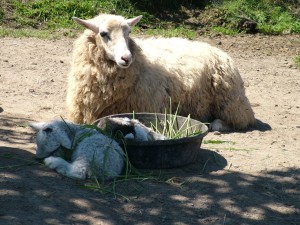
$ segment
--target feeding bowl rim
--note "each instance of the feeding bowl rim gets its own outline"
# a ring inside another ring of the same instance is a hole
[[[208,132],[208,128],[206,124],[198,120],[191,118],[192,121],[197,122],[202,125],[201,129],[202,133],[190,136],[174,139],[159,140],[149,141],[142,141],[126,140],[126,145],[131,146],[156,146],[169,145],[180,144],[188,142],[196,141],[206,136]],[[120,117],[127,117],[132,118],[133,115],[138,116],[145,115],[154,116],[158,115],[163,116],[167,115],[172,115],[174,114],[156,113],[138,112],[140,113],[126,113],[114,114],[102,117],[94,121],[93,124],[96,125],[100,122],[99,121],[107,118]],[[181,118],[186,118],[188,117],[177,115],[176,116],[176,117]]]

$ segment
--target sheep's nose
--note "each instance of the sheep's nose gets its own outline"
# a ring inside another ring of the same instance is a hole
[[[129,63],[131,58],[129,57],[131,56],[122,56],[121,58],[124,62],[128,64]]]

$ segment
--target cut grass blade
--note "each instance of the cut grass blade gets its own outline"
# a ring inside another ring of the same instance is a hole
[[[9,165],[0,167],[0,169],[11,169],[25,166],[38,165],[43,165],[43,164],[37,161],[31,160],[26,159],[18,157],[13,154],[9,153],[2,153],[4,154],[0,154],[0,158],[13,159],[21,160],[22,161],[26,163],[17,164],[13,165]]]
[[[204,139],[203,144],[221,144],[225,143],[232,144],[236,144],[236,142],[230,141],[216,140],[205,140]]]
[[[201,130],[197,130],[197,125],[191,125],[191,120],[190,113],[179,127],[178,116],[178,115],[180,104],[180,102],[177,106],[175,112],[173,112],[172,107],[172,103],[171,98],[169,104],[169,108],[168,111],[165,107],[164,118],[162,121],[159,120],[157,115],[156,114],[155,120],[155,124],[151,123],[150,121],[150,126],[154,132],[164,135],[168,139],[177,139],[185,137],[193,136],[202,133],[202,131]],[[169,111],[168,113],[166,112]]]

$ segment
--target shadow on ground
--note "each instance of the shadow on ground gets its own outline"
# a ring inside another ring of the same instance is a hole
[[[10,145],[19,144],[24,145],[28,144],[32,142],[31,137],[32,139],[32,133],[28,128],[28,124],[32,121],[28,119],[20,117],[4,116],[3,117],[0,113],[0,146],[2,142],[3,143],[10,144]]]
[[[272,130],[272,128],[269,124],[262,121],[258,119],[256,119],[256,124],[254,128],[251,130],[257,130],[263,132]]]
[[[246,224],[275,225],[289,224],[293,225],[300,224],[300,187],[299,183],[300,177],[300,169],[289,168],[284,171],[267,171],[258,175],[252,175],[221,170],[227,164],[225,159],[209,150],[203,150],[196,164],[179,169],[166,171],[170,177],[169,181],[144,180],[123,182],[115,187],[118,198],[112,194],[97,192],[82,187],[90,182],[72,180],[61,176],[34,161],[34,155],[22,149],[0,146],[0,220],[0,224],[121,224],[231,224],[242,225]]]

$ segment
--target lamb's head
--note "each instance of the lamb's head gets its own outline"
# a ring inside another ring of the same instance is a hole
[[[131,19],[126,19],[122,16],[102,14],[92,19],[85,20],[74,17],[73,19],[79,24],[91,30],[100,36],[101,43],[109,59],[115,62],[119,67],[124,68],[128,68],[131,64],[133,60],[133,56],[130,47],[130,39],[129,35],[131,31],[131,27],[138,23],[143,16],[139,16]]]
[[[63,121],[51,121],[53,122],[49,122],[31,123],[30,126],[37,131],[36,140],[37,147],[36,154],[36,158],[41,159],[45,158],[51,155],[62,146],[66,148],[70,149],[72,144],[71,141],[70,137],[68,136],[66,128],[67,124]]]

